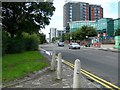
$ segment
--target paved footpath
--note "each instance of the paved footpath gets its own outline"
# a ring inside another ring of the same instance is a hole
[[[81,48],[94,49],[107,51],[116,52],[118,52],[116,53],[120,52],[120,50],[114,48],[114,45],[108,45],[110,44],[106,45],[101,45],[101,47],[100,48],[96,47],[83,47]]]
[[[34,75],[29,75],[29,77],[25,77],[25,78],[18,81],[22,83],[17,83],[11,86],[8,87],[13,88],[72,88],[73,82],[73,70],[69,67],[67,65],[63,64],[62,67],[63,68],[62,73],[62,78],[61,80],[57,80],[56,77],[56,71],[51,71],[49,67],[41,71],[36,72]],[[93,83],[85,78],[81,75],[81,88],[100,88],[100,85],[98,85],[94,83]]]

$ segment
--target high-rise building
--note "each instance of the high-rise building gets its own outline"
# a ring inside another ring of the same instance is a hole
[[[103,8],[99,5],[89,5],[89,13],[90,11],[89,16],[89,20],[97,20],[103,18]]]
[[[82,21],[95,20],[99,19],[103,17],[103,8],[99,5],[90,5],[89,3],[83,2],[67,2],[63,7],[63,26],[65,31],[66,29],[66,32],[69,32],[69,22],[74,21]]]

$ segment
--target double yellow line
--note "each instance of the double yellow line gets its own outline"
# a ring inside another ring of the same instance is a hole
[[[97,76],[85,70],[81,69],[81,73],[86,76],[100,84],[106,88],[108,88],[112,90],[120,90],[120,88],[117,86],[101,78],[100,78]],[[72,68],[74,68],[74,65],[73,64],[69,62],[64,60],[64,62],[63,63],[71,67]]]

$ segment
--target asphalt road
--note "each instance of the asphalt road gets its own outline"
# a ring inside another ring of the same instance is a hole
[[[40,47],[48,51],[52,52],[54,50],[58,53],[62,53],[62,55],[63,59],[68,61],[72,63],[75,63],[73,62],[77,59],[80,59],[81,61],[82,69],[84,69],[100,77],[101,78],[106,80],[118,86],[118,53],[107,51],[97,50],[93,49],[89,49],[81,48],[80,50],[76,49],[78,50],[72,50],[68,48],[68,45],[65,45],[65,47],[58,47],[57,44],[50,44],[48,45],[41,45]]]

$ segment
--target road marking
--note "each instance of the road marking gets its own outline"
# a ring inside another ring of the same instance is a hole
[[[111,88],[112,90],[111,86],[115,88],[116,89],[120,90],[120,88],[113,84],[103,79],[102,79],[95,75],[85,70],[81,69],[81,73],[90,78],[102,85],[107,88]],[[64,60],[64,63],[68,65],[73,68],[74,68],[74,65],[73,64],[69,62]],[[102,82],[101,83],[101,81],[102,81]],[[109,85],[109,86],[108,87],[108,85]]]
[[[117,86],[101,78],[100,78],[97,76],[83,69],[81,69],[81,72],[84,75],[90,78],[91,79],[104,86],[104,87],[109,88],[109,89],[114,90],[114,88],[120,90],[120,88]],[[74,69],[74,65],[71,63],[65,60],[62,60],[63,63],[71,67]],[[46,52],[47,55],[48,51],[45,50],[41,48],[40,49]],[[52,54],[48,54],[48,55],[52,55]],[[114,88],[112,88],[113,86]],[[50,53],[50,52],[49,52]]]

